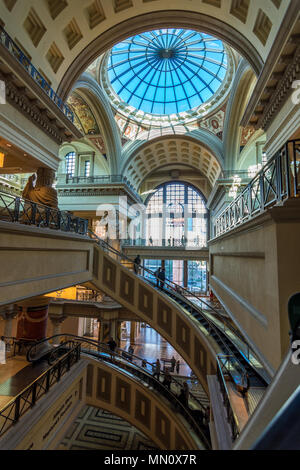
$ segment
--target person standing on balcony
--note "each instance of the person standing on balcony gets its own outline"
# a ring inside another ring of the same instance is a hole
[[[174,372],[176,364],[176,360],[174,356],[174,354],[171,359],[171,372]]]
[[[149,242],[150,246],[153,246],[153,240],[151,235],[149,238]]]
[[[134,270],[135,274],[139,274],[140,267],[141,261],[140,255],[137,255],[137,256],[134,261]]]

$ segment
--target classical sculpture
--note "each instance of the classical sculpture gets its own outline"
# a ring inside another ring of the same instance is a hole
[[[54,181],[55,173],[52,169],[44,168],[41,167],[37,169],[37,173],[29,177],[26,185],[22,193],[22,197],[36,203],[45,205],[54,208],[58,209],[58,204],[57,191],[52,186]]]

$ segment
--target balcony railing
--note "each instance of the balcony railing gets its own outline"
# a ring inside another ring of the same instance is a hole
[[[133,247],[135,246],[153,248],[151,247],[169,248],[174,247],[184,249],[196,248],[198,249],[207,248],[207,241],[202,239],[199,237],[194,237],[196,238],[185,240],[172,238],[170,239],[153,239],[151,240],[138,238],[136,239],[127,239],[122,241],[122,247]]]
[[[108,175],[102,176],[104,175],[86,176],[74,176],[66,174],[58,175],[57,181],[57,185],[62,185],[79,184],[83,185],[96,184],[100,185],[117,184],[125,184],[135,195],[141,201],[141,197],[138,193],[134,187],[126,177],[122,175]]]
[[[22,51],[3,28],[0,25],[0,42],[10,53],[23,67],[33,79],[48,96],[65,115],[73,124],[74,120],[74,114],[70,109],[63,101],[55,92],[41,74],[37,70],[34,66]]]
[[[216,219],[213,224],[214,234],[215,238],[231,230],[254,217],[277,203],[289,198],[299,197],[300,193],[300,139],[289,141],[277,152],[257,174],[246,187]]]
[[[0,219],[9,222],[17,222],[22,224],[31,225],[70,232],[74,232],[83,235],[87,234],[88,224],[88,220],[76,217],[69,213],[43,205],[0,191]]]

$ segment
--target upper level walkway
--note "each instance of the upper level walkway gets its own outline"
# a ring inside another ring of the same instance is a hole
[[[137,244],[133,244],[131,245],[122,243],[122,252],[127,256],[134,259],[138,255],[140,255],[141,259],[150,259],[169,260],[167,259],[176,260],[187,260],[208,261],[209,257],[209,251],[207,247],[201,247],[185,245],[169,246],[157,246]]]
[[[240,194],[227,206],[225,210],[214,219],[212,240],[234,229],[260,215],[265,211],[275,205],[279,205],[287,199],[300,197],[300,139],[286,141],[288,142],[274,154]]]

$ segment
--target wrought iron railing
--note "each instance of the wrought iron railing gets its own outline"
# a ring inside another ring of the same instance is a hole
[[[239,436],[240,430],[238,420],[233,410],[230,402],[228,389],[226,383],[226,376],[233,380],[230,370],[227,368],[225,363],[217,356],[217,376],[221,391],[223,400],[223,403],[226,410],[228,423],[229,423],[231,431],[231,437],[233,442]],[[227,365],[230,367],[230,360]]]
[[[17,222],[23,224],[31,225],[70,232],[86,235],[88,226],[88,220],[76,217],[69,213],[40,204],[0,191],[0,220],[11,222]]]
[[[66,105],[62,99],[58,96],[41,74],[34,66],[29,59],[7,33],[1,25],[0,28],[0,42],[10,53],[23,67],[33,79],[47,95],[56,105],[73,124],[74,120],[74,115],[70,108]]]
[[[180,238],[176,239],[175,238],[163,239],[144,239],[140,238],[134,239],[128,239],[122,240],[122,246],[126,247],[127,246],[138,246],[147,247],[152,248],[150,247],[177,248],[188,249],[192,247],[200,249],[203,248],[207,248],[207,240],[199,237],[196,237],[192,239],[184,239]]]
[[[227,179],[233,179],[236,177],[238,177],[242,179],[246,179],[250,178],[249,173],[251,173],[247,170],[223,170],[220,175],[219,174],[218,180]]]
[[[60,174],[57,178],[57,185],[74,184],[97,184],[101,185],[112,184],[124,184],[135,194],[137,198],[141,200],[141,196],[138,193],[135,188],[125,176],[121,175],[104,175],[82,176],[76,176],[65,174]]]
[[[22,354],[26,354],[29,349],[38,341],[36,340],[30,340],[22,338],[11,337],[7,336],[1,336],[0,340],[4,341],[5,345],[5,353],[6,359],[14,357],[17,355]]]
[[[288,198],[299,197],[300,193],[300,139],[289,141],[270,159],[245,188],[226,208],[213,222],[214,238],[215,238],[231,230],[261,213],[270,207]]]
[[[76,344],[71,348],[46,371],[0,410],[0,436],[4,435],[14,424],[16,424],[23,415],[32,408],[39,399],[46,394],[53,385],[60,381],[61,377],[70,370],[70,369],[80,358],[80,344]]]

